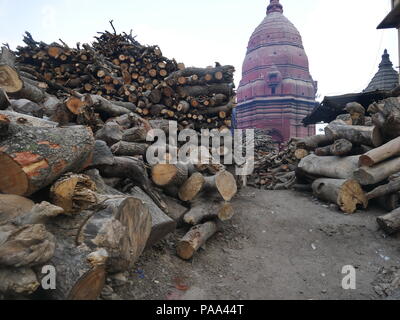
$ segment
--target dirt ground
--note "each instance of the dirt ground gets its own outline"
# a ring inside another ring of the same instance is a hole
[[[384,212],[377,210],[361,211],[349,216],[344,215],[335,208],[313,199],[311,194],[300,193],[293,191],[261,191],[246,187],[234,201],[236,214],[232,221],[222,225],[222,231],[209,241],[204,249],[199,251],[192,261],[186,262],[178,258],[175,253],[175,242],[184,235],[184,230],[180,230],[144,254],[133,271],[126,277],[107,280],[114,287],[114,291],[107,286],[103,295],[103,299],[132,299],[136,300],[149,299],[187,300],[198,299],[224,300],[316,299],[400,299],[400,237],[387,237],[377,228],[376,217]],[[343,290],[342,285],[342,268],[347,265],[356,267],[356,290]]]

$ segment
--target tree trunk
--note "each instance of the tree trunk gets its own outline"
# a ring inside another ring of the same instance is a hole
[[[232,205],[226,202],[215,202],[205,198],[200,198],[193,202],[190,211],[185,214],[184,218],[184,222],[191,225],[195,226],[206,221],[211,220],[219,219],[221,221],[227,221],[231,219],[234,215],[234,211]]]
[[[375,147],[380,147],[383,143],[383,138],[380,132],[379,128],[375,127],[355,126],[351,126],[343,124],[332,123],[327,127],[325,129],[325,133],[327,137],[334,140],[345,139],[355,144],[363,144]]]
[[[310,151],[314,151],[316,148],[325,146],[330,145],[334,142],[332,138],[325,136],[327,135],[314,135],[316,136],[312,136],[304,138],[297,142],[296,146],[299,148],[305,149]]]
[[[194,227],[181,239],[177,245],[177,252],[178,256],[185,260],[190,260],[193,256],[206,242],[210,238],[218,231],[217,223],[210,221],[203,224]]]
[[[346,157],[342,158],[338,157],[319,157],[315,155],[311,155],[301,160],[298,167],[300,170],[310,175],[316,176],[325,177],[336,179],[345,179],[352,178],[354,171],[358,169],[358,164],[359,156]]]
[[[115,156],[145,156],[148,148],[149,148],[149,144],[120,141],[111,147],[111,150]]]
[[[377,221],[379,225],[382,230],[389,235],[392,235],[400,231],[400,209],[397,209],[392,212],[386,215],[377,218]]]
[[[56,128],[59,124],[56,122],[51,121],[22,114],[10,111],[0,111],[0,115],[7,117],[11,122],[20,125],[36,127]]]
[[[145,247],[151,232],[152,220],[149,210],[140,199],[124,196],[113,196],[106,200],[100,204],[100,208],[90,217],[81,229],[80,235],[77,238],[80,244],[83,243],[91,249],[102,248],[108,251],[107,270],[112,273],[123,272],[131,268],[141,255]]]
[[[372,185],[377,184],[383,181],[392,175],[400,171],[400,157],[394,159],[383,162],[373,167],[362,167],[357,169],[354,173],[354,177],[359,181],[361,185]]]
[[[10,125],[9,135],[0,141],[0,172],[4,172],[0,179],[0,192],[28,196],[41,189],[49,185],[63,174],[70,171],[79,172],[90,165],[94,147],[94,140],[91,130],[86,127],[78,126],[63,128],[44,128],[30,127],[19,125]]]
[[[315,196],[322,200],[330,202],[336,204],[340,207],[342,211],[348,214],[354,213],[357,209],[357,205],[363,205],[366,209],[368,205],[368,201],[360,185],[354,180],[347,180],[325,179],[319,179],[314,182],[312,187]]]
[[[179,187],[183,185],[188,178],[189,171],[187,165],[177,163],[176,165],[170,164],[158,164],[152,167],[152,179],[155,184],[160,187],[165,187],[174,186]]]
[[[379,163],[392,157],[400,155],[400,137],[393,140],[378,148],[372,150],[368,152],[360,157],[359,165],[364,166],[371,167]]]
[[[165,195],[161,197],[166,204],[168,209],[168,216],[176,222],[177,228],[179,228],[183,225],[184,221],[183,219],[185,214],[189,211],[189,209],[181,204],[179,201],[174,198]]]
[[[173,220],[162,211],[147,194],[142,191],[139,187],[136,187],[131,190],[131,194],[136,198],[140,199],[148,208],[150,212],[152,219],[152,226],[150,235],[146,244],[146,248],[150,248],[161,240],[165,238],[168,234],[174,232],[176,228],[176,222]]]
[[[123,139],[123,133],[119,125],[115,123],[111,122],[106,124],[103,128],[98,131],[97,131],[95,136],[97,140],[100,140],[106,142],[109,147],[119,142]]]
[[[394,180],[396,181],[391,181],[390,183],[380,186],[376,188],[367,194],[367,196],[368,200],[369,200],[399,192],[400,190],[400,180]]]

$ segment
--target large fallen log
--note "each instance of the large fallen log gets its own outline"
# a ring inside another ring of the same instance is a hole
[[[334,140],[345,139],[355,144],[362,144],[375,147],[378,147],[382,145],[384,141],[379,128],[376,127],[360,126],[347,125],[333,122],[325,128],[325,133],[327,137]]]
[[[364,208],[367,208],[368,204],[367,198],[361,187],[357,181],[351,179],[347,180],[331,179],[319,179],[314,182],[312,186],[313,190],[315,196],[322,200],[330,202],[336,204],[340,207],[342,211],[348,214],[354,213],[357,209],[357,205],[363,205]]]
[[[368,152],[360,157],[359,165],[364,166],[371,167],[379,163],[392,157],[400,155],[400,137],[395,139],[378,148],[372,150]]]
[[[150,248],[161,240],[165,238],[168,234],[174,232],[176,228],[176,222],[164,213],[154,202],[149,196],[138,187],[134,187],[129,193],[136,198],[141,200],[148,208],[152,219],[152,223],[151,232],[146,244],[146,248]]]
[[[217,223],[213,222],[214,221],[210,221],[203,224],[194,227],[181,239],[177,245],[177,253],[179,257],[185,260],[190,260],[193,256],[206,242],[210,238],[218,231]]]
[[[353,176],[354,171],[358,169],[358,164],[359,156],[343,157],[345,158],[337,157],[319,157],[315,155],[310,155],[307,157],[302,159],[299,164],[298,167],[300,170],[310,175],[338,179],[347,179]]]
[[[2,115],[6,117],[10,120],[10,122],[20,125],[38,127],[42,127],[55,128],[59,125],[57,124],[59,123],[51,121],[19,113],[10,111],[7,111],[3,110],[5,111],[0,111],[0,115]]]
[[[362,167],[355,170],[354,174],[354,178],[359,181],[360,185],[372,185],[377,184],[383,181],[392,175],[400,171],[400,157],[388,160],[377,165],[373,167]]]
[[[386,215],[377,218],[377,221],[382,230],[389,235],[392,235],[400,231],[400,209],[397,209],[392,212]]]
[[[131,268],[143,252],[151,232],[152,222],[152,218],[147,207],[138,198],[123,196],[114,196],[104,201],[99,205],[99,209],[95,211],[83,226],[77,239],[79,244],[84,244],[89,247],[92,251],[98,248],[102,248],[108,251],[107,272],[123,272]]]
[[[90,164],[94,146],[94,139],[91,130],[86,127],[78,126],[63,128],[44,128],[30,127],[18,125],[10,125],[9,134],[0,141],[0,172],[4,173],[0,176],[0,192],[28,196],[41,189],[49,185],[63,174],[70,171],[78,172],[82,170]]]

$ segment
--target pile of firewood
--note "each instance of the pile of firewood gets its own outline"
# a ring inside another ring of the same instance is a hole
[[[358,103],[349,103],[346,107],[347,114],[341,115],[325,128],[325,135],[320,135],[307,138],[297,143],[298,150],[311,153],[300,161],[296,173],[298,182],[303,183],[303,189],[311,189],[317,198],[336,204],[344,213],[351,214],[361,207],[366,209],[372,201],[392,213],[378,219],[379,225],[390,234],[400,230],[400,177],[400,97],[395,97],[371,104],[367,110]]]
[[[221,66],[217,63],[216,68],[187,68],[182,64],[164,57],[158,46],[144,46],[137,42],[132,35],[106,32],[97,37],[92,45],[78,43],[76,48],[71,48],[63,42],[49,44],[35,41],[27,31],[24,40],[26,46],[17,48],[17,61],[10,64],[18,69],[20,77],[14,85],[15,92],[21,89],[21,84],[27,82],[44,92],[55,96],[61,100],[73,115],[81,115],[88,104],[101,104],[96,110],[102,120],[106,120],[110,114],[114,116],[132,112],[139,114],[146,119],[166,119],[178,121],[182,127],[196,129],[230,127],[232,110],[235,106],[235,97],[233,76],[235,69],[231,66]],[[44,102],[43,93],[30,91],[19,96],[36,103]],[[69,121],[68,117],[64,114],[64,121]]]
[[[235,211],[230,202],[237,192],[236,178],[230,171],[211,156],[213,149],[191,146],[189,162],[173,164],[169,160],[173,147],[177,152],[182,145],[169,145],[165,157],[166,163],[149,163],[146,154],[150,146],[147,137],[153,135],[153,129],[162,130],[168,137],[171,124],[182,129],[187,127],[182,121],[192,122],[196,119],[173,121],[145,116],[130,99],[135,95],[139,101],[152,101],[143,110],[155,106],[152,93],[159,90],[164,103],[169,91],[174,102],[191,101],[188,112],[195,114],[192,100],[200,101],[200,97],[211,97],[208,107],[200,107],[199,115],[209,109],[216,110],[218,119],[229,119],[229,112],[218,105],[229,102],[232,92],[226,91],[223,98],[217,88],[226,87],[226,81],[232,80],[229,68],[177,70],[177,64],[162,57],[157,47],[142,47],[129,35],[124,35],[125,45],[116,34],[105,33],[98,40],[98,44],[71,49],[66,46],[47,45],[25,38],[28,47],[20,48],[18,60],[8,47],[3,47],[0,60],[0,296],[15,297],[27,296],[39,291],[42,278],[50,265],[57,271],[56,289],[43,292],[52,299],[95,299],[99,297],[108,275],[129,271],[144,251],[180,227],[193,227],[177,245],[177,255],[188,260],[218,230],[219,222],[231,219]],[[195,120],[206,125],[215,113],[204,113],[207,117]],[[177,96],[178,90],[195,90],[182,101],[184,94]],[[136,87],[135,72],[146,80]],[[151,76],[153,68],[157,71],[150,86],[147,74]],[[120,78],[124,71],[129,72],[131,80]],[[201,71],[206,72],[195,81],[193,76]],[[118,93],[121,88],[128,89],[130,95]],[[146,61],[149,65],[145,73],[142,66]],[[204,156],[211,161],[202,163]],[[201,95],[192,94],[200,89]],[[106,88],[106,82],[114,85]],[[228,130],[223,124],[221,130]]]
[[[278,148],[273,145],[272,140],[272,136],[271,139],[270,149],[267,151],[256,147],[255,152],[255,169],[247,184],[254,187],[265,190],[283,190],[292,188],[296,183],[296,178],[295,171],[300,160],[307,155],[302,150],[297,148],[297,143],[298,139],[292,139],[287,143],[283,149],[279,151]]]

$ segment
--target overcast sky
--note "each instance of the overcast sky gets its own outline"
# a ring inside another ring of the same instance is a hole
[[[30,31],[35,39],[47,42],[57,41],[60,37],[71,46],[78,42],[90,42],[96,32],[110,29],[108,21],[113,19],[118,32],[132,29],[140,42],[151,45],[158,44],[165,55],[183,62],[187,65],[202,66],[212,65],[217,61],[223,64],[232,64],[237,68],[236,83],[241,79],[241,68],[249,38],[254,30],[264,17],[269,0],[154,0],[150,1],[128,0],[56,0],[0,0],[0,43],[8,43],[13,47],[22,44],[22,36],[25,30]],[[390,0],[280,0],[284,7],[284,14],[292,21],[302,34],[305,48],[309,58],[312,76],[319,82],[319,94],[323,96],[363,91],[376,71],[384,49],[388,48],[393,64],[398,67],[397,31],[393,30],[376,30],[377,26],[390,10]]]

